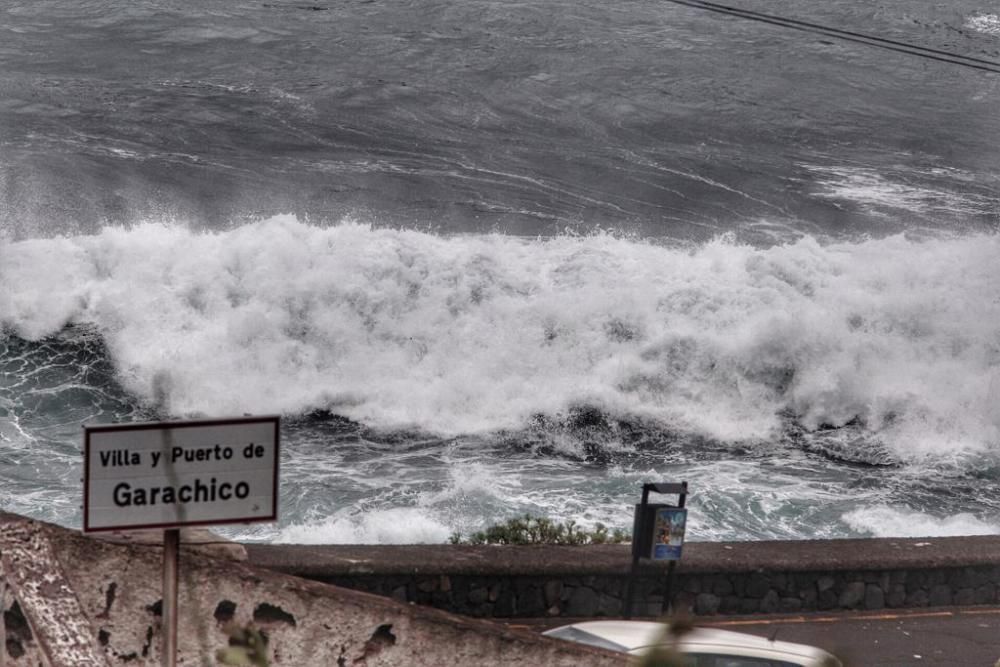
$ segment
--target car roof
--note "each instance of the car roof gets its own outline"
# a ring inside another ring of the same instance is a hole
[[[545,635],[576,641],[597,640],[596,644],[619,651],[632,652],[662,643],[666,627],[664,622],[609,620],[576,623],[547,631]],[[761,651],[772,654],[781,653],[802,658],[817,659],[828,655],[824,650],[815,647],[784,641],[774,641],[753,635],[711,628],[700,628],[696,627],[684,633],[677,640],[677,648],[683,652],[702,652],[743,650]]]

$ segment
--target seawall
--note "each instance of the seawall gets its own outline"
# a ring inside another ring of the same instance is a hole
[[[178,666],[216,665],[216,651],[227,649],[248,627],[260,633],[271,665],[298,667],[439,667],[443,665],[543,665],[557,667],[612,667],[628,664],[622,655],[544,637],[537,633],[322,584],[267,570],[230,557],[223,558],[181,545],[179,591]],[[123,544],[90,538],[60,527],[0,512],[0,665],[7,667],[93,667],[161,665],[160,649],[163,633],[162,546],[149,542]]]
[[[913,608],[952,605],[984,605],[1000,603],[1000,536],[911,539],[862,539],[712,543],[688,543],[678,567],[671,595],[675,609],[687,609],[698,615]],[[250,563],[264,568],[470,616],[490,618],[545,617],[589,617],[621,615],[631,558],[628,545],[562,546],[346,546],[246,545]],[[636,589],[635,615],[656,615],[662,612],[666,568],[659,564],[647,564]]]
[[[551,640],[528,631],[490,622],[488,618],[619,616],[630,563],[629,546],[609,545],[582,547],[410,546],[204,545],[182,549],[180,592],[180,665],[202,665],[231,640],[231,624],[259,629],[267,638],[272,665],[437,665],[467,661],[474,664],[625,665],[623,656]],[[1000,536],[987,537],[687,544],[672,594],[675,607],[703,615],[1000,604]],[[162,548],[153,542],[95,540],[63,528],[0,512],[0,654],[8,665],[156,665],[162,633],[160,572]],[[661,613],[665,567],[647,566],[637,590],[638,616]]]

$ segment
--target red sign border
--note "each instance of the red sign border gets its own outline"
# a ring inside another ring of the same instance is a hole
[[[276,521],[278,517],[278,486],[280,458],[280,416],[258,416],[237,418],[115,424],[85,425],[84,445],[83,508],[83,533],[89,533],[154,529],[171,529],[195,526],[244,524]],[[256,423],[272,423],[274,427],[274,452],[272,490],[272,503],[270,515],[236,519],[187,521],[149,524],[133,524],[94,528],[89,526],[89,498],[91,434],[115,431],[166,430],[201,427],[223,426]]]

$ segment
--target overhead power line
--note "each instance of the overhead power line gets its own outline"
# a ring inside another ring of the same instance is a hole
[[[924,58],[996,73],[1000,73],[1000,62],[960,54],[852,31],[840,29],[809,22],[729,6],[703,0],[665,0],[675,4],[797,30],[804,31]]]

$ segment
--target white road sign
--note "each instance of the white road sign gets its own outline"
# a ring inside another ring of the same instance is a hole
[[[85,426],[84,532],[128,529],[167,528],[196,525],[274,521],[277,517],[279,445],[279,417],[252,417],[238,419]]]

